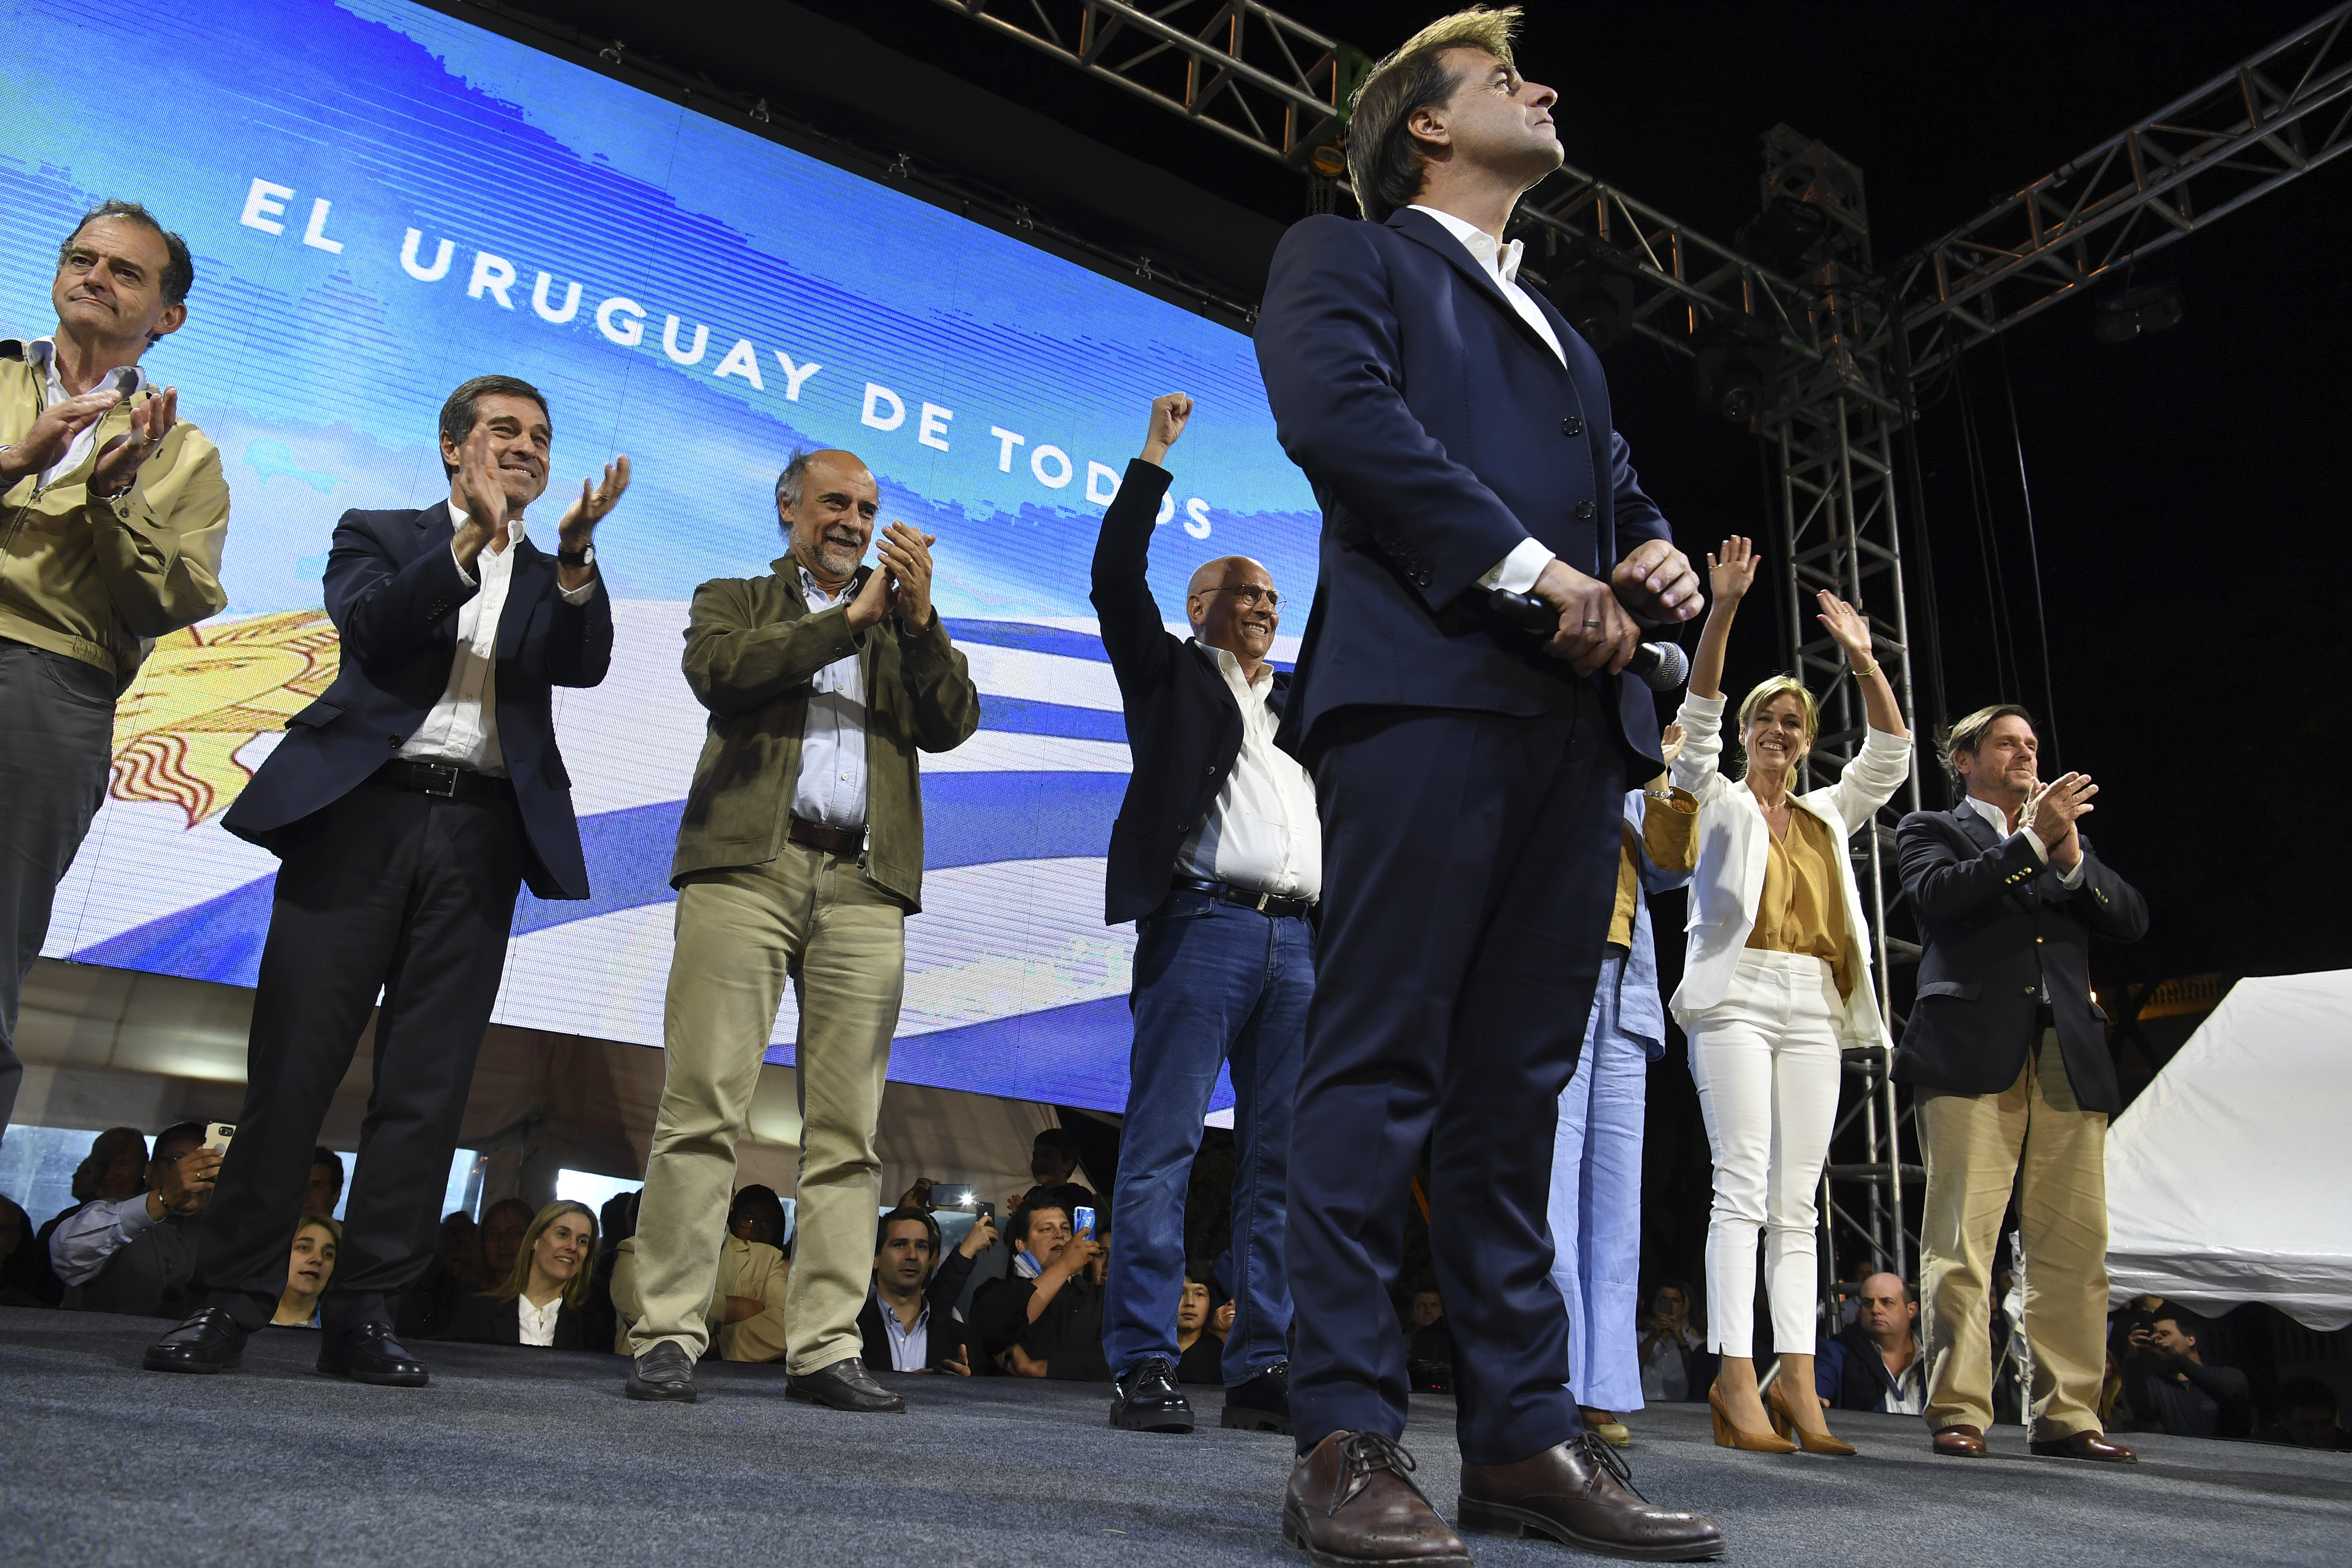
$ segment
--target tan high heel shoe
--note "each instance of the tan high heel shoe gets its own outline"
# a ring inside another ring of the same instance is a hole
[[[1771,1433],[1752,1432],[1735,1426],[1723,1401],[1720,1389],[1711,1384],[1707,1401],[1711,1410],[1715,1443],[1720,1447],[1760,1453],[1783,1454],[1794,1452],[1797,1445]]]
[[[1859,1449],[1824,1430],[1818,1433],[1811,1431],[1798,1423],[1784,1393],[1785,1380],[1776,1379],[1767,1392],[1765,1402],[1775,1432],[1785,1439],[1793,1435],[1795,1442],[1791,1447],[1800,1447],[1808,1454],[1852,1458]]]

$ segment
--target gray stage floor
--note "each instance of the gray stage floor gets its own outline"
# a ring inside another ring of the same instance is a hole
[[[788,1402],[772,1369],[706,1368],[704,1400],[692,1407],[634,1404],[622,1397],[620,1359],[470,1346],[425,1346],[435,1382],[424,1391],[364,1388],[311,1373],[314,1339],[282,1330],[257,1340],[242,1372],[207,1378],[142,1373],[136,1361],[156,1321],[0,1309],[0,1562],[47,1564],[1304,1564],[1276,1529],[1289,1440],[1207,1427],[1187,1438],[1114,1432],[1097,1390],[1066,1384],[904,1376],[908,1415],[853,1417]],[[1635,1416],[1634,1479],[1653,1498],[1709,1512],[1727,1531],[1730,1564],[1873,1568],[1924,1563],[2023,1568],[2352,1563],[2352,1456],[2159,1437],[2137,1439],[2144,1462],[2130,1469],[2028,1458],[2020,1430],[1997,1430],[1994,1459],[1937,1460],[1911,1418],[1845,1415],[1837,1428],[1864,1450],[1853,1461],[1745,1455],[1713,1447],[1702,1406],[1675,1405]],[[1450,1516],[1456,1485],[1448,1399],[1419,1403],[1407,1437],[1427,1491]],[[1597,1561],[1548,1543],[1471,1537],[1482,1565]]]

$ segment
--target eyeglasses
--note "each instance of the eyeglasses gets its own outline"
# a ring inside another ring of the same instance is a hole
[[[1263,604],[1267,609],[1279,609],[1280,596],[1273,588],[1252,584],[1244,584],[1235,586],[1222,586],[1214,591],[1234,594],[1244,608],[1255,608]]]

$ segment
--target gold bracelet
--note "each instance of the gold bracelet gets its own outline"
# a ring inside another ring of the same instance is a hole
[[[1859,667],[1853,667],[1853,673],[1859,678],[1877,675],[1880,671],[1880,666],[1874,662],[1866,668]]]

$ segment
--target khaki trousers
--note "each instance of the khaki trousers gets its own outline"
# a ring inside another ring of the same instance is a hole
[[[1928,1387],[1924,1417],[1932,1431],[1964,1424],[1984,1430],[1991,1426],[1990,1268],[2007,1202],[2017,1184],[2026,1258],[2025,1330],[2033,1362],[2030,1426],[2033,1440],[2053,1440],[2101,1426],[2096,1406],[2105,1369],[2107,1290],[2104,1142],[2109,1117],[2076,1105],[2055,1031],[2047,1029],[2013,1085],[2001,1093],[1978,1096],[1922,1090],[1916,1105],[1927,1174],[1922,1237],[1922,1299]]]
[[[874,1138],[904,979],[904,907],[847,859],[791,842],[767,864],[695,875],[680,891],[666,1008],[667,1074],[637,1224],[636,1283],[645,1311],[630,1335],[636,1354],[669,1339],[698,1359],[709,1345],[707,1321],[735,1174],[734,1156],[788,977],[799,1000],[798,1078],[803,1126],[794,1257],[784,1303],[787,1372],[805,1374],[862,1352],[856,1320],[870,1285],[880,1168]]]

